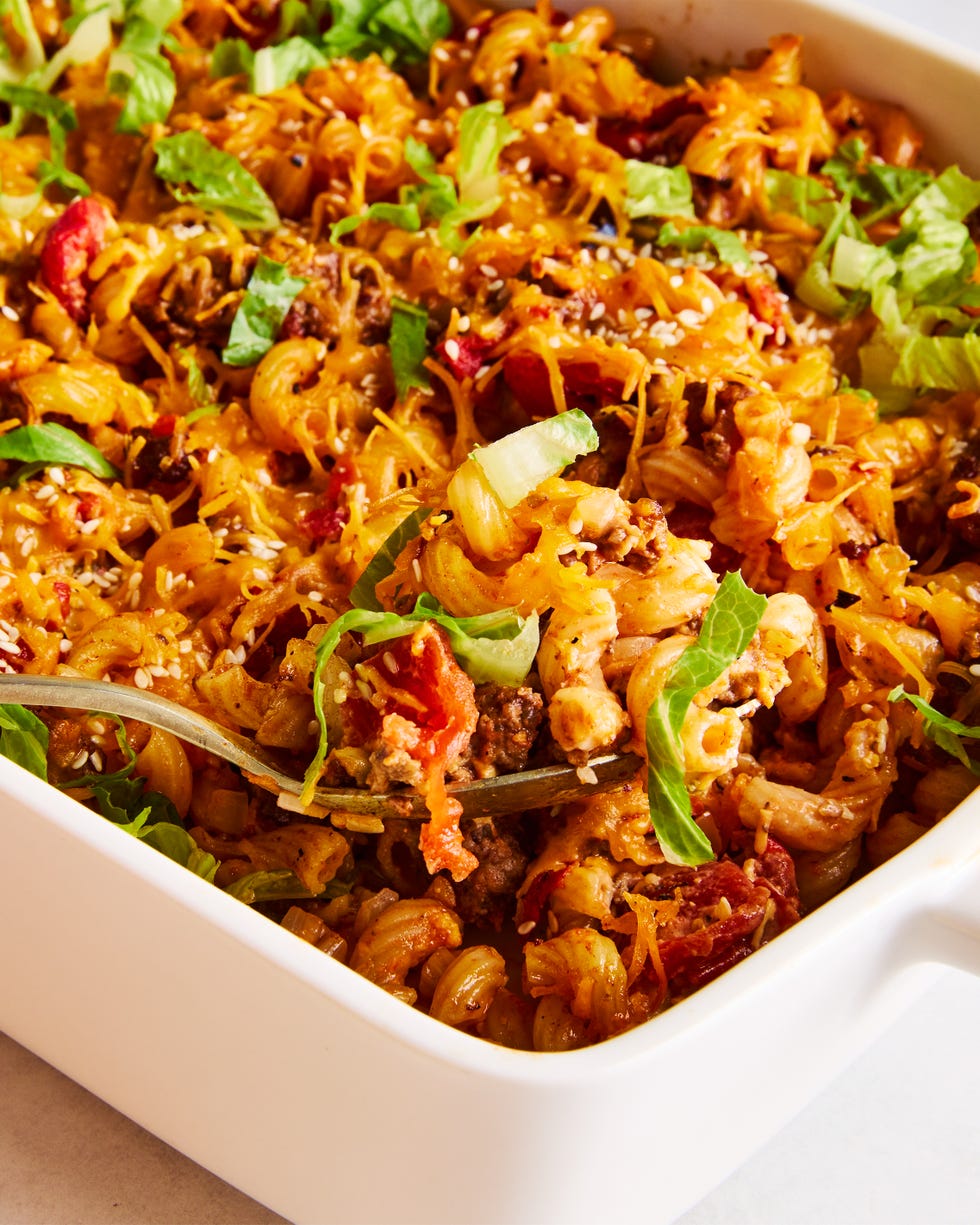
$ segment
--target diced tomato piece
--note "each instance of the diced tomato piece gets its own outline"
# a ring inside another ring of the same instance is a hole
[[[101,509],[101,501],[98,495],[90,492],[77,493],[76,517],[82,522],[88,522],[99,517]]]
[[[494,345],[494,341],[475,334],[463,334],[436,344],[436,351],[440,358],[449,368],[454,377],[458,379],[473,378],[484,363],[484,359]]]
[[[785,298],[767,277],[754,277],[745,283],[750,300],[752,312],[759,320],[775,327],[784,321]]]
[[[110,216],[106,208],[91,197],[73,200],[49,231],[40,256],[41,277],[55,297],[73,319],[79,323],[86,318],[88,307],[88,289],[87,274],[89,266],[102,247]]]
[[[536,354],[524,352],[514,352],[507,356],[503,365],[504,380],[517,401],[529,414],[539,416],[554,412],[554,402],[547,367],[542,358]]]
[[[305,513],[300,520],[300,528],[316,544],[338,540],[345,524],[349,521],[349,508],[340,504],[345,489],[357,480],[357,471],[353,461],[342,457],[336,461],[330,473],[321,505]]]
[[[556,411],[546,363],[538,354],[517,351],[506,357],[503,368],[505,382],[519,403],[530,415],[539,416]],[[622,381],[602,375],[599,364],[595,362],[562,362],[560,368],[567,407],[585,409],[600,407],[621,401],[623,389]]]
[[[547,899],[560,886],[571,869],[572,864],[567,864],[559,868],[547,870],[541,873],[534,878],[527,890],[519,899],[515,922],[519,931],[528,923],[538,924]]]
[[[660,151],[663,131],[684,115],[704,115],[703,109],[687,94],[681,93],[667,99],[657,107],[643,120],[625,118],[609,119],[600,119],[597,126],[597,137],[599,141],[626,158],[645,160]]]
[[[779,930],[791,925],[799,914],[795,904],[796,891],[792,860],[777,843],[756,861],[752,879],[738,864],[727,858],[692,869],[680,867],[662,874],[659,897],[677,900],[681,905],[676,917],[667,921],[658,948],[663,968],[673,993],[682,996],[711,980],[754,950],[756,932],[772,913],[770,899],[776,899],[776,923]]]
[[[63,580],[56,580],[52,584],[54,592],[58,600],[60,610],[63,621],[67,620],[70,612],[71,598],[71,588],[69,584]]]
[[[445,632],[432,622],[422,622],[411,635],[397,639],[357,666],[358,678],[372,689],[371,701],[353,692],[342,707],[349,734],[366,747],[380,750],[394,761],[399,754],[419,764],[421,779],[420,788],[432,817],[421,831],[420,844],[428,870],[433,874],[446,868],[458,882],[477,868],[478,860],[464,848],[459,823],[461,806],[447,794],[445,772],[467,747],[479,720],[472,679],[456,664]]]
[[[172,436],[176,427],[177,419],[176,415],[172,414],[166,414],[159,417],[153,424],[151,428],[151,432],[155,437],[164,438],[168,438]]]

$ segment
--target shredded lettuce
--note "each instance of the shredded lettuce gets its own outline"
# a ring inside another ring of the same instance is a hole
[[[170,799],[161,793],[145,790],[145,779],[135,775],[136,754],[129,743],[123,722],[114,715],[103,715],[114,723],[117,744],[124,758],[124,765],[117,771],[109,774],[91,773],[77,777],[59,786],[63,790],[86,789],[92,793],[102,815],[118,825],[138,818],[145,811],[144,821],[161,822],[180,826],[180,819]]]
[[[327,63],[327,58],[313,43],[303,37],[295,36],[277,45],[264,47],[255,53],[251,69],[251,84],[253,93],[263,96],[284,88],[295,81],[302,81],[310,71]]]
[[[428,352],[426,334],[428,322],[428,314],[425,308],[393,296],[391,303],[391,320],[389,340],[389,349],[398,400],[403,400],[411,388],[426,390],[430,388],[429,376],[423,365]]]
[[[695,216],[690,175],[683,165],[670,167],[629,159],[625,162],[627,191],[625,201],[626,214],[632,219],[646,217]]]
[[[263,255],[258,260],[247,286],[245,295],[233,319],[228,343],[222,353],[222,360],[229,365],[238,367],[254,365],[274,344],[282,324],[296,297],[307,284],[306,279],[290,276],[286,266]]]
[[[681,728],[693,697],[713,682],[744,652],[755,633],[767,605],[766,597],[748,588],[738,573],[727,573],[705,615],[698,638],[684,650],[671,669],[659,697],[650,706],[646,721],[646,744],[648,763],[648,791],[652,825],[667,861],[695,866],[714,858],[710,842],[694,820],[685,778]]]
[[[186,371],[187,379],[187,388],[195,407],[183,417],[186,424],[190,424],[204,417],[220,415],[226,406],[217,402],[214,390],[207,381],[193,353],[188,349],[177,346],[174,354],[178,362]]]
[[[371,560],[350,592],[350,602],[355,608],[382,611],[382,606],[376,595],[377,584],[394,572],[398,557],[408,543],[419,535],[422,525],[432,513],[430,508],[421,506],[409,514],[389,535]]]
[[[418,231],[421,227],[421,220],[417,203],[391,203],[379,202],[370,205],[365,212],[343,218],[332,225],[330,231],[330,242],[337,244],[341,238],[357,229],[363,221],[369,220],[385,222],[410,232]]]
[[[467,108],[460,120],[458,186],[450,176],[436,172],[434,156],[425,145],[410,136],[405,143],[405,159],[423,183],[402,189],[400,200],[401,206],[415,206],[420,217],[437,222],[440,243],[458,255],[472,239],[462,237],[461,227],[490,216],[501,203],[499,161],[501,151],[520,136],[504,115],[502,103],[495,100]]]
[[[737,269],[749,269],[752,265],[751,256],[740,238],[732,232],[718,227],[694,225],[679,230],[672,222],[667,222],[661,227],[656,240],[658,245],[663,247],[674,246],[686,251],[697,251],[709,246],[714,248],[721,262]]]
[[[573,409],[525,427],[471,452],[471,457],[481,468],[495,494],[506,507],[515,506],[548,477],[558,474],[576,458],[596,450],[599,444],[598,436],[587,414],[578,409]]]
[[[255,52],[242,37],[219,40],[212,50],[210,62],[210,75],[213,79],[251,73],[255,58]]]
[[[332,23],[322,41],[323,49],[329,57],[349,57],[361,59],[373,53],[379,55],[388,62],[415,63],[425,60],[435,42],[449,34],[452,27],[452,19],[448,9],[440,0],[330,0]]]
[[[7,19],[20,39],[23,49],[19,58],[13,55],[11,46],[7,40],[0,41],[0,81],[20,82],[28,77],[45,63],[44,49],[33,20],[28,0],[0,0],[0,19]]]
[[[47,782],[47,757],[49,734],[46,725],[31,711],[19,705],[0,704],[0,754]]]
[[[87,13],[74,29],[67,43],[57,51],[47,63],[38,68],[25,83],[45,92],[49,91],[64,71],[70,66],[89,63],[95,60],[111,47],[112,39],[109,6],[97,8]]]
[[[67,168],[66,159],[67,134],[77,128],[77,116],[73,106],[61,99],[27,85],[0,81],[0,102],[7,102],[11,109],[11,119],[0,131],[0,139],[17,136],[29,114],[33,114],[43,118],[47,126],[50,143],[50,158],[40,160],[37,170],[38,193],[26,200],[34,199],[36,205],[44,188],[54,182],[74,194],[87,195],[91,192],[86,182]],[[23,210],[22,216],[30,210],[25,201],[18,205],[19,197],[5,197],[12,202],[5,210],[8,216],[15,216],[19,206]]]
[[[119,45],[110,55],[108,78],[110,91],[125,98],[124,106],[116,126],[117,131],[138,135],[147,124],[165,121],[176,95],[176,82],[172,67],[160,49],[166,38],[166,29],[180,13],[180,0],[125,0],[124,23]]]
[[[234,156],[216,148],[200,132],[189,131],[162,138],[154,143],[156,157],[155,174],[170,185],[177,200],[194,204],[206,212],[219,211],[235,224],[247,228],[270,230],[279,227],[279,218],[275,206],[255,179]],[[187,191],[183,184],[189,184],[195,191]]]
[[[246,874],[225,887],[224,892],[248,905],[261,901],[309,899],[316,896],[306,889],[290,869],[278,869],[262,870]]]
[[[45,422],[38,425],[20,426],[0,436],[0,460],[20,461],[23,467],[16,470],[10,480],[10,484],[16,484],[51,465],[65,465],[83,468],[104,479],[119,477],[119,471],[95,448],[69,429],[54,422]]]
[[[791,211],[824,232],[797,286],[797,296],[811,307],[838,318],[848,318],[869,307],[878,325],[860,352],[862,385],[876,397],[881,413],[906,411],[919,389],[980,389],[980,366],[977,361],[976,320],[962,308],[980,305],[980,287],[973,281],[978,263],[977,250],[964,219],[980,206],[980,184],[953,166],[935,178],[925,172],[867,162],[862,142],[844,142],[822,169],[830,184],[784,171],[770,171],[765,178],[773,211]],[[874,242],[867,230],[883,217],[896,217],[900,232],[883,244]]]
[[[938,711],[922,697],[907,692],[900,684],[887,695],[892,703],[903,699],[910,702],[923,717],[923,729],[928,737],[940,748],[952,756],[976,775],[980,777],[980,763],[969,756],[962,742],[963,739],[980,739],[980,726],[969,726]]]
[[[153,847],[165,856],[208,882],[213,883],[220,862],[214,856],[198,847],[197,843],[182,825],[166,821],[150,822],[152,812],[150,807],[145,807],[130,821],[117,824],[120,829]]]
[[[461,116],[459,134],[459,163],[458,176],[460,205],[468,212],[467,220],[471,221],[491,214],[500,204],[498,163],[501,152],[508,145],[518,139],[519,135],[503,113],[503,105],[498,99],[468,108]]]

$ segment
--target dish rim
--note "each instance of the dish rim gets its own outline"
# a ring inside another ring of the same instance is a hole
[[[663,1045],[689,1036],[756,992],[764,980],[804,954],[808,945],[820,943],[884,901],[915,892],[908,917],[931,907],[980,857],[980,787],[911,846],[852,884],[817,910],[711,982],[644,1023],[593,1046],[559,1053],[511,1050],[445,1024],[401,1002],[342,963],[337,962],[138,840],[111,828],[112,823],[4,758],[0,758],[0,803],[13,797],[41,821],[49,821],[65,836],[78,839],[241,944],[395,1041],[457,1068],[502,1080],[542,1086],[597,1080],[612,1066],[641,1060]],[[829,15],[876,36],[884,34],[918,54],[965,69],[980,84],[980,52],[919,27],[908,19],[842,0],[732,0],[668,0],[650,17],[669,23],[674,12],[723,8],[776,12],[787,6],[793,15],[804,11],[814,22]],[[747,35],[741,42],[743,54],[759,43]]]
[[[692,1037],[692,1033],[717,1020],[718,1014],[741,1005],[770,977],[806,954],[807,946],[820,944],[876,908],[914,890],[921,905],[910,907],[909,916],[928,912],[974,862],[980,863],[980,787],[912,844],[715,979],[643,1023],[599,1043],[573,1051],[539,1052],[510,1049],[446,1024],[393,997],[388,992],[141,841],[114,827],[113,823],[7,759],[0,757],[0,796],[12,797],[35,816],[99,852],[114,868],[123,869],[247,949],[393,1040],[462,1071],[542,1087],[599,1081],[612,1066],[641,1061],[663,1045]]]

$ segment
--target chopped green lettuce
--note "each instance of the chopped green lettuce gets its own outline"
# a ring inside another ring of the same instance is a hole
[[[403,400],[411,388],[426,390],[430,389],[430,380],[424,364],[428,351],[426,334],[429,316],[425,308],[394,296],[391,302],[391,319],[389,339],[389,349],[396,390],[399,400]]]
[[[94,447],[71,430],[54,422],[45,422],[38,425],[21,426],[0,435],[0,460],[20,461],[24,467],[16,469],[9,483],[16,484],[51,465],[65,465],[83,468],[104,479],[119,477],[119,471]]]
[[[963,739],[980,739],[980,726],[969,726],[938,711],[928,702],[920,696],[906,692],[903,686],[899,685],[888,694],[889,700],[895,702],[903,699],[911,703],[923,718],[923,729],[928,737],[941,749],[952,756],[976,775],[980,777],[980,763],[969,756],[963,744]]]
[[[377,585],[394,572],[398,557],[408,543],[419,535],[422,525],[432,512],[430,508],[422,506],[410,513],[389,535],[369,563],[352,589],[350,595],[350,602],[356,608],[382,612],[382,606],[376,594]]]
[[[748,588],[738,573],[727,573],[705,615],[697,640],[686,648],[671,669],[659,697],[650,705],[646,721],[646,746],[648,762],[648,792],[652,825],[667,861],[695,866],[714,858],[710,842],[694,820],[686,783],[681,733],[683,722],[694,696],[716,680],[744,652],[755,633],[767,605],[766,597]]]
[[[0,704],[0,754],[47,782],[47,757],[49,734],[46,725],[31,711],[19,705]]]
[[[595,451],[599,444],[598,435],[589,417],[582,410],[572,409],[524,427],[470,453],[471,457],[481,468],[495,494],[506,507],[514,507],[547,478],[558,474],[576,458]]]
[[[171,186],[171,190],[178,200],[196,205],[206,212],[219,211],[235,224],[245,228],[268,230],[278,228],[279,218],[275,206],[260,185],[236,157],[216,148],[200,132],[189,131],[162,138],[154,143],[156,158],[155,173]],[[188,191],[184,185],[189,185],[196,190]]]
[[[683,165],[665,166],[629,159],[625,163],[627,191],[625,201],[626,214],[632,219],[646,217],[695,216],[690,175]]]
[[[307,284],[306,279],[290,276],[287,266],[262,255],[258,260],[247,286],[245,295],[233,319],[228,343],[222,353],[222,360],[229,365],[238,367],[254,365],[274,344],[282,324],[296,297]]]

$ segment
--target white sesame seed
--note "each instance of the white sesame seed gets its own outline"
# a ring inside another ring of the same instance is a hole
[[[136,669],[133,677],[133,681],[136,686],[141,689],[148,689],[152,687],[152,679],[148,673],[141,667]]]
[[[445,352],[450,361],[457,362],[460,356],[460,346],[458,341],[454,339],[450,339],[445,342]]]

